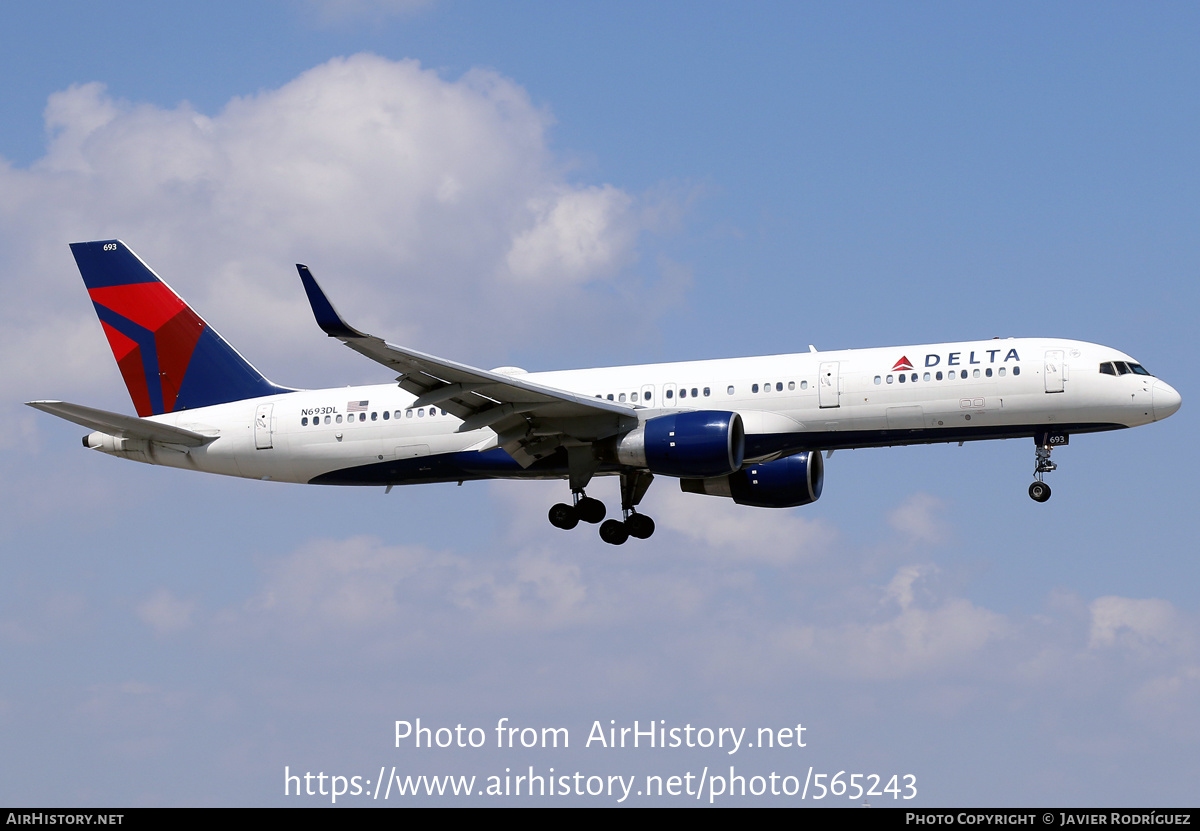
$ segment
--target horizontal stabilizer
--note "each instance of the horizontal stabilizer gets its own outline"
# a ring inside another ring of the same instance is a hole
[[[60,401],[32,401],[27,405],[87,428],[122,438],[132,438],[193,447],[201,446],[214,440],[217,436],[210,436],[144,419]]]

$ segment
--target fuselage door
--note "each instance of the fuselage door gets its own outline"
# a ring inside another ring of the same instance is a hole
[[[1044,368],[1045,382],[1045,389],[1047,393],[1056,393],[1064,391],[1064,352],[1060,350],[1046,351]]]
[[[641,389],[641,394],[639,403],[646,407],[660,406],[661,402],[654,401],[654,385],[644,385]]]
[[[658,406],[665,407],[672,407],[677,405],[676,392],[676,383],[668,383],[663,385],[663,400],[659,402]]]
[[[273,403],[258,404],[254,424],[255,449],[269,449],[273,448],[272,433],[272,419]]]
[[[839,362],[825,362],[820,364],[819,371],[819,408],[833,408],[839,406],[839,389],[840,385],[839,370]]]

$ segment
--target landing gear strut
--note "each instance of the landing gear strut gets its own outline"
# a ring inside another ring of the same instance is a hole
[[[1029,487],[1029,495],[1035,501],[1041,503],[1045,502],[1051,497],[1051,489],[1043,480],[1044,474],[1055,470],[1058,466],[1050,460],[1051,448],[1049,444],[1037,444],[1036,448],[1035,481]]]
[[[631,537],[638,539],[648,539],[655,531],[655,523],[649,516],[636,512],[636,506],[641,500],[653,479],[653,475],[645,471],[630,470],[621,473],[621,500],[622,520],[610,519],[600,524],[599,535],[604,542],[614,545],[621,545]],[[573,505],[558,503],[550,509],[548,517],[551,524],[558,528],[569,530],[577,526],[580,521],[596,524],[604,520],[606,512],[604,504],[596,499],[586,496],[581,487],[573,490]]]

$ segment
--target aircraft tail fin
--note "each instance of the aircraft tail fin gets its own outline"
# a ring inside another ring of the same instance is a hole
[[[138,415],[143,417],[291,391],[270,382],[200,317],[120,240],[74,243],[70,246]]]

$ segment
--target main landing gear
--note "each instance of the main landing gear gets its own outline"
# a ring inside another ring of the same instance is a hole
[[[1029,487],[1029,495],[1035,502],[1044,503],[1051,497],[1051,487],[1043,481],[1044,474],[1055,470],[1058,466],[1050,460],[1051,448],[1050,444],[1036,444],[1035,481]]]
[[[586,496],[582,490],[573,492],[573,505],[562,503],[555,504],[550,510],[548,517],[551,524],[558,528],[569,530],[574,528],[581,520],[590,524],[600,523],[606,515],[606,508],[602,501]]]
[[[643,471],[621,472],[621,500],[622,520],[610,519],[600,524],[599,535],[604,542],[614,545],[621,545],[631,537],[638,539],[648,539],[655,530],[654,521],[648,516],[637,512],[635,507],[644,495],[654,477],[650,473]],[[573,491],[574,505],[558,503],[549,510],[549,522],[556,527],[566,530],[574,529],[580,520],[593,524],[600,523],[607,513],[604,504],[596,499],[586,496],[581,488]]]

